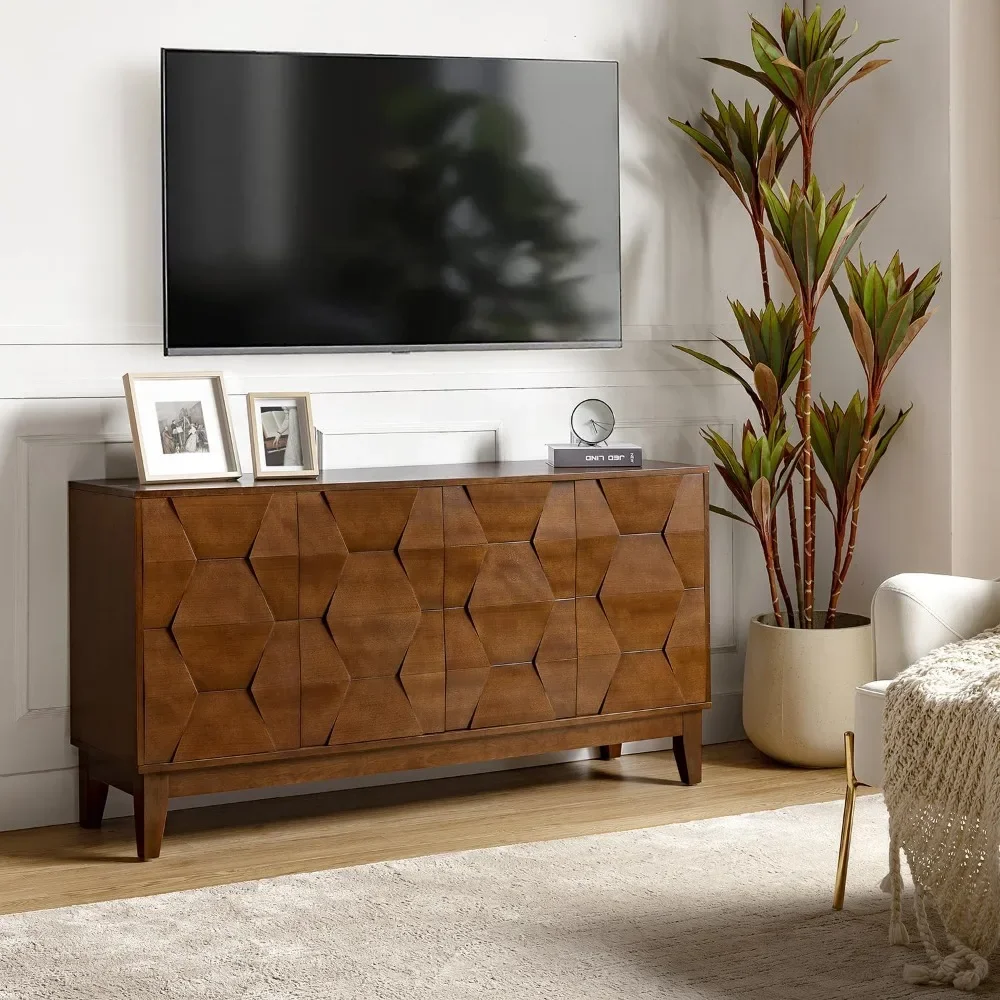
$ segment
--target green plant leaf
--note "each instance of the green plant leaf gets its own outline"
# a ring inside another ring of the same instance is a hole
[[[816,268],[818,273],[823,274],[827,266],[832,251],[840,237],[843,228],[852,215],[856,202],[853,198],[829,219],[819,242],[816,257]]]
[[[877,210],[885,200],[885,195],[883,198],[855,223],[850,227],[847,235],[842,237],[842,241],[834,256],[833,265],[830,269],[827,281],[831,281],[843,263],[858,241]],[[822,292],[826,289],[821,286]]]
[[[715,57],[703,57],[704,60],[714,65],[729,69],[741,75],[755,80],[769,90],[776,99],[784,106],[790,110],[794,110],[794,102],[773,83],[766,74],[749,66],[732,60]]]
[[[815,408],[811,415],[811,435],[814,452],[827,473],[832,477],[835,466],[833,445],[828,429]]]
[[[781,57],[781,52],[776,46],[767,42],[758,32],[754,31],[751,35],[751,42],[754,55],[763,73],[777,93],[781,95],[785,100],[794,104],[798,94],[798,88],[793,74],[787,69],[782,69],[775,65],[775,60]]]
[[[721,145],[688,123],[673,118],[669,118],[670,123],[680,129],[692,139],[716,161],[725,165],[729,163],[729,156]]]
[[[848,59],[842,64],[834,78],[833,83],[835,87],[860,61],[873,53],[883,45],[897,42],[898,38],[891,38],[877,41],[873,44],[863,51]]]
[[[828,100],[816,118],[817,123],[821,120],[826,111],[843,93],[849,86],[892,61],[888,59],[877,59],[866,63],[858,72],[832,93]],[[839,73],[832,81],[834,85],[840,77]]]
[[[907,293],[885,312],[883,321],[877,331],[876,342],[879,358],[883,361],[887,360],[892,356],[894,346],[898,348],[903,339],[911,321],[913,308],[913,300],[912,293]]]
[[[802,439],[792,450],[788,457],[784,468],[777,478],[773,491],[772,509],[775,509],[790,485],[793,477],[796,473],[800,457],[806,443]]]
[[[919,317],[925,312],[931,300],[942,277],[940,264],[935,264],[912,290],[914,299],[914,316]]]
[[[737,196],[745,208],[749,208],[741,185],[737,176],[730,171],[711,157],[704,149],[698,148],[697,151],[717,172]]]
[[[759,479],[761,475],[761,463],[762,455],[766,438],[759,438],[753,445],[750,453],[750,457],[746,464],[746,469],[749,479],[753,482]]]
[[[794,348],[790,355],[788,373],[785,381],[781,389],[782,393],[786,393],[795,381],[801,369],[804,357],[805,344],[801,343]]]
[[[753,376],[758,395],[770,420],[773,419],[778,410],[780,399],[778,385],[774,372],[763,362],[759,362],[754,369]]]
[[[742,489],[743,494],[748,494],[750,484],[742,465],[731,445],[716,432],[709,428],[701,428],[701,437],[706,441],[721,464],[719,468],[727,473],[736,485],[731,488],[735,496],[739,496]]]
[[[732,342],[721,337],[715,337],[719,342],[737,356],[748,368],[752,369],[753,365],[750,359],[741,352],[738,349]]]
[[[782,38],[787,48],[790,29],[796,19],[797,13],[787,2],[783,8],[781,15],[781,28]]]
[[[912,341],[937,310],[930,310],[911,323],[902,342],[899,347],[891,356],[883,369],[882,378],[883,384]]]
[[[748,526],[752,528],[757,528],[754,523],[727,509],[710,503],[709,509],[714,513],[724,516]]]
[[[754,516],[750,502],[750,490],[749,485],[742,486],[740,482],[736,480],[730,471],[722,465],[716,465],[716,468],[731,494],[737,502],[746,512],[751,518]]]
[[[770,484],[767,479],[760,478],[755,481],[751,491],[751,497],[753,512],[759,526],[766,531],[770,526],[772,518],[771,493]]]
[[[792,241],[792,229],[788,201],[778,183],[773,187],[767,184],[761,183],[761,193],[764,199],[765,208],[773,231],[779,237],[786,246],[790,246]]]
[[[794,264],[785,249],[772,233],[763,229],[763,235],[771,249],[775,258],[790,284],[794,293],[802,304],[804,295]]]
[[[839,307],[846,326],[850,331],[853,325],[848,302],[834,283],[831,283],[830,288],[834,295]]]
[[[826,25],[820,32],[817,42],[817,54],[823,54],[830,50],[836,40],[836,37],[846,17],[846,9],[842,7],[834,12],[831,16]]]
[[[730,376],[738,381],[755,400],[757,398],[753,388],[747,380],[734,370],[723,364],[710,356],[683,345],[674,345],[676,349]]]
[[[870,327],[856,301],[852,298],[848,307],[852,338],[867,378],[871,380],[875,372],[876,366],[874,338]]]
[[[913,408],[913,403],[906,410],[902,410],[890,426],[880,437],[875,445],[869,462],[862,489],[867,486],[875,469],[880,462],[893,438]]]

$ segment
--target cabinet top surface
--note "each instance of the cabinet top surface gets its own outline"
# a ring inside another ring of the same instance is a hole
[[[681,463],[645,461],[642,469],[585,468],[577,469],[554,469],[544,461],[497,462],[358,469],[332,469],[322,471],[318,477],[306,479],[269,479],[255,480],[249,474],[237,480],[141,484],[137,479],[108,479],[73,481],[68,484],[71,488],[130,497],[183,494],[194,495],[238,494],[248,490],[291,491],[295,492],[368,486],[452,485],[481,480],[507,481],[627,478],[663,474],[704,473],[707,467]]]

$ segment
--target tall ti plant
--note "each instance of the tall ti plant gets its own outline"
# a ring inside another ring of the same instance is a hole
[[[942,275],[937,264],[921,278],[918,271],[907,273],[897,252],[886,266],[849,258],[881,203],[856,216],[858,197],[847,197],[844,185],[827,197],[812,168],[818,127],[827,111],[848,87],[891,61],[880,57],[861,62],[892,39],[884,39],[849,57],[839,54],[855,32],[842,35],[847,10],[841,7],[825,23],[819,6],[807,15],[785,4],[778,38],[751,15],[750,42],[756,66],[715,57],[707,60],[758,82],[771,96],[763,115],[747,101],[742,109],[713,93],[715,114],[702,110],[700,127],[671,118],[728,185],[747,211],[758,247],[764,305],[758,311],[730,301],[746,352],[720,338],[748,372],[747,376],[712,357],[684,346],[681,350],[737,379],[753,401],[757,424],[747,421],[737,448],[709,429],[702,432],[716,457],[719,471],[745,516],[714,506],[714,510],[751,526],[759,536],[767,570],[774,616],[779,626],[835,627],[837,608],[855,550],[862,493],[912,406],[888,419],[881,398],[887,377],[932,314],[930,305]],[[813,352],[819,307],[828,290],[834,293],[867,383],[845,406],[813,397]],[[821,504],[833,518],[833,566],[825,615],[817,608],[816,575],[817,512]],[[782,563],[778,513],[784,503],[794,586],[789,588]],[[789,303],[774,301],[766,247],[791,290]],[[801,152],[801,177],[785,188],[779,178],[796,143]],[[844,271],[848,279],[844,292],[833,282]]]

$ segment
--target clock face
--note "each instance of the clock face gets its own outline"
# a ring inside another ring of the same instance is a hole
[[[615,421],[613,412],[607,403],[598,399],[589,399],[583,401],[576,406],[571,417],[571,427],[577,438],[586,444],[597,445],[607,440],[613,430]]]

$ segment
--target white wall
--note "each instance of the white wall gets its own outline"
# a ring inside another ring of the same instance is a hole
[[[997,380],[1000,369],[1000,324],[998,320],[997,278],[1000,273],[1000,190],[996,179],[1000,166],[1000,130],[996,127],[1000,109],[1000,5],[992,0],[951,0],[951,55],[952,122],[951,167],[953,294],[953,438],[952,471],[954,572],[963,575],[991,578],[1000,576],[1000,465],[995,424]]]
[[[65,483],[70,478],[114,474],[129,469],[128,430],[120,379],[122,372],[217,367],[225,371],[246,469],[250,465],[242,393],[303,388],[313,393],[317,425],[329,435],[327,452],[357,447],[360,434],[392,457],[392,430],[483,432],[503,459],[540,457],[545,442],[563,437],[572,404],[597,393],[614,406],[623,438],[638,439],[652,457],[706,460],[696,429],[705,421],[729,436],[747,413],[742,390],[687,363],[671,345],[736,334],[724,296],[757,296],[753,243],[737,203],[665,122],[668,114],[694,116],[714,84],[740,98],[740,80],[694,59],[698,53],[743,54],[747,23],[728,0],[550,0],[169,0],[141,4],[131,0],[34,0],[0,7],[0,114],[5,142],[0,175],[0,828],[71,821],[75,807],[74,754],[67,742]],[[160,46],[614,58],[621,62],[625,345],[623,350],[269,358],[165,359],[161,356],[158,59]],[[738,737],[742,623],[767,605],[756,544],[717,518],[712,527],[714,712],[708,730],[713,739]],[[773,23],[780,4],[769,0],[754,7]]]

